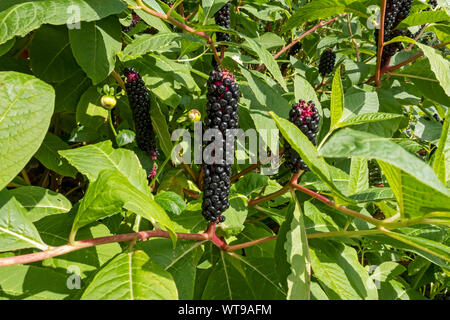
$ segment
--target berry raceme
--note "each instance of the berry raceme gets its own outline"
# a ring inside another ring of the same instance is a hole
[[[289,114],[289,120],[297,126],[308,138],[312,144],[316,145],[317,141],[317,134],[319,130],[320,115],[313,101],[304,102],[304,100],[300,100],[298,104],[293,104],[292,108]],[[297,173],[299,170],[308,171],[308,167],[294,149],[286,142],[285,151],[285,164],[293,173]]]
[[[331,48],[327,48],[322,54],[320,58],[319,67],[319,73],[323,76],[324,76],[332,72],[334,68],[336,59],[336,54]]]
[[[215,21],[217,25],[228,29],[230,28],[230,2],[227,3],[227,4],[222,7],[219,11],[215,13],[214,18],[215,16]],[[230,42],[231,38],[229,34],[220,32],[218,33],[217,34],[217,41],[223,41]]]
[[[132,68],[125,68],[124,73],[126,77],[126,82],[125,86],[133,116],[133,119],[135,123],[136,135],[136,141],[140,149],[148,154],[154,161],[159,155],[157,150],[155,136],[149,111],[150,111],[150,104],[148,96],[148,92],[144,82],[138,72]]]
[[[227,155],[233,158],[233,146],[226,145],[226,133],[228,129],[238,129],[238,104],[240,97],[239,85],[235,82],[235,78],[229,71],[218,68],[211,72],[208,82],[208,86],[206,114],[205,123],[206,129],[218,129],[222,134],[222,159],[217,163],[203,165],[204,174],[203,183],[203,194],[202,213],[206,220],[213,222],[223,222],[226,218],[220,215],[229,208],[229,202],[228,198],[231,182],[231,165],[226,163]]]

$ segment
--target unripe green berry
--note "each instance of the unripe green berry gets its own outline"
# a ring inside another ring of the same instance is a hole
[[[193,109],[189,111],[188,118],[189,118],[191,122],[196,122],[201,120],[201,114],[197,109]]]
[[[104,95],[103,97],[102,95],[101,102],[102,106],[107,109],[110,110],[114,108],[117,102],[115,98],[115,97],[108,95]]]

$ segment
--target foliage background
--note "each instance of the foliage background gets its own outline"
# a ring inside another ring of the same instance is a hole
[[[305,1],[232,1],[231,31],[214,26],[213,14],[227,2],[222,0],[176,1],[172,8],[158,0],[143,1],[149,10],[138,9],[135,1],[107,0],[3,0],[0,4],[0,208],[0,299],[447,299],[450,253],[448,245],[450,160],[448,108],[450,104],[448,1],[438,0],[439,7],[433,11],[428,4],[415,0],[409,17],[398,26],[423,35],[415,40],[402,36],[391,41],[401,41],[405,49],[393,56],[390,69],[383,70],[380,85],[370,79],[375,74],[377,50],[370,25],[376,16],[370,5],[380,6],[384,1],[321,0]],[[201,214],[200,166],[172,166],[169,156],[174,145],[169,136],[177,128],[194,129],[187,113],[195,108],[205,115],[206,85],[215,46],[221,56],[220,45],[214,41],[217,30],[233,35],[221,63],[235,74],[241,89],[240,128],[278,129],[312,169],[297,180],[282,166],[275,176],[265,176],[249,165],[233,165],[234,174],[251,171],[233,183],[226,223],[218,225],[214,239],[203,233],[208,227]],[[146,181],[154,162],[136,148],[131,111],[118,79],[124,66],[133,66],[140,72],[151,94],[151,114],[157,134],[160,153],[156,183]],[[315,101],[322,118],[318,147],[313,147],[301,132],[286,120],[291,104],[300,99]],[[321,81],[316,64],[322,52],[330,46],[338,53],[335,72]],[[23,264],[22,258],[53,252],[58,245],[68,251],[68,241],[94,239],[92,247],[81,241],[72,243],[78,250]],[[100,100],[104,87],[115,88],[118,104],[112,112],[101,107]],[[120,30],[131,23],[132,8],[142,19],[128,35]],[[300,36],[302,45],[298,55],[285,48]],[[145,230],[143,242],[119,236]],[[79,15],[81,28],[71,29],[66,25]],[[98,237],[109,237],[105,244],[99,246]],[[172,24],[181,24],[194,28],[181,30]]]

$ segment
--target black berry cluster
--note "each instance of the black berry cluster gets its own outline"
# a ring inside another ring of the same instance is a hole
[[[368,162],[369,176],[369,185],[372,187],[382,186],[383,182],[380,169],[377,164],[375,160],[369,160]]]
[[[222,7],[219,11],[215,13],[214,18],[215,16],[215,21],[217,25],[228,29],[230,28],[230,2],[227,3],[227,4]],[[217,34],[217,41],[223,41],[230,42],[231,38],[229,34],[220,32],[218,33]]]
[[[437,0],[429,0],[428,4],[429,4],[434,8],[436,8],[438,4]]]
[[[228,195],[229,197],[231,170],[231,164],[226,162],[227,156],[230,160],[234,158],[233,153],[234,149],[232,145],[227,145],[226,140],[226,134],[228,129],[238,129],[238,102],[240,98],[239,86],[235,81],[234,76],[226,70],[216,69],[211,72],[208,82],[208,90],[207,97],[208,101],[206,109],[207,113],[205,120],[206,129],[219,129],[222,135],[222,141],[220,141],[222,154],[222,159],[212,164],[204,164],[203,195],[202,214],[208,221],[217,222],[222,222],[226,219],[221,215],[229,206]],[[210,142],[215,144],[215,141]]]
[[[331,48],[327,48],[322,54],[320,58],[319,67],[319,73],[323,76],[324,76],[332,72],[334,68],[336,59],[336,54]]]
[[[124,73],[126,77],[126,82],[125,86],[133,116],[136,132],[136,140],[139,148],[148,154],[152,159],[156,159],[158,157],[158,153],[156,145],[155,135],[152,124],[152,121],[150,117],[150,104],[147,89],[144,82],[138,72],[137,72],[132,68],[125,68]]]
[[[388,0],[386,6],[385,18],[384,27],[384,42],[389,41],[398,36],[404,35],[409,36],[407,30],[403,30],[395,29],[402,20],[409,16],[413,0]],[[392,56],[394,56],[396,52],[402,49],[401,43],[394,43],[384,47],[382,55],[382,65],[387,64]],[[375,37],[376,43],[378,46],[378,30],[375,30]]]
[[[126,33],[130,32],[138,23],[140,21],[140,17],[134,12],[132,12],[132,21],[130,25],[126,27],[122,27],[122,30]]]
[[[289,120],[297,126],[309,139],[314,145],[317,143],[317,134],[319,130],[320,115],[313,101],[305,102],[304,100],[300,100],[298,104],[293,104],[292,108],[289,114]],[[308,167],[294,149],[286,142],[285,151],[286,166],[294,173],[297,173],[299,170],[308,171]]]

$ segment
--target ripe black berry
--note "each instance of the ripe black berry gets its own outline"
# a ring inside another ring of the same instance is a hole
[[[324,76],[332,72],[335,66],[336,54],[331,48],[327,48],[322,54],[320,58],[319,67],[319,73],[323,76]]]
[[[205,123],[206,129],[219,129],[222,134],[222,141],[220,141],[222,153],[222,159],[215,163],[203,165],[204,178],[203,179],[203,194],[202,213],[206,220],[213,222],[224,222],[224,217],[220,215],[229,208],[229,202],[228,198],[230,185],[231,169],[231,165],[226,162],[227,154],[231,155],[233,148],[226,143],[226,133],[228,129],[238,129],[238,101],[240,97],[239,87],[235,82],[234,76],[228,70],[214,69],[211,73],[207,84],[208,86],[206,113]]]
[[[140,17],[134,12],[132,12],[132,21],[130,25],[126,27],[122,27],[122,30],[126,33],[130,32],[138,23],[140,21]]]
[[[125,86],[133,116],[133,119],[135,123],[136,135],[136,140],[138,147],[149,155],[152,159],[156,159],[158,157],[158,153],[156,145],[155,136],[149,111],[150,111],[150,103],[148,97],[148,92],[144,82],[138,72],[137,72],[132,68],[127,68],[123,71],[126,77],[126,82]]]
[[[300,100],[298,104],[293,104],[292,108],[289,114],[289,120],[297,126],[308,138],[315,146],[317,142],[317,135],[319,128],[320,117],[313,101],[305,102],[304,100]],[[285,164],[293,173],[297,173],[299,170],[308,171],[308,167],[294,149],[286,142],[285,151]]]
[[[214,18],[215,16],[215,21],[217,25],[228,29],[230,28],[230,2],[229,2],[223,6],[219,11],[215,13]],[[229,34],[220,32],[218,33],[217,34],[217,41],[223,41],[230,42],[231,38]]]
[[[437,0],[429,0],[428,3],[429,4],[434,8],[436,8],[438,4]]]

